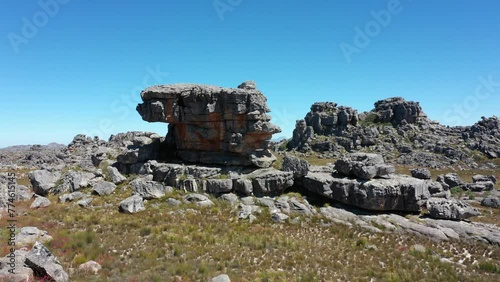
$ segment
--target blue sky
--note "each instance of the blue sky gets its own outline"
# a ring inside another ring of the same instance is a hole
[[[451,125],[471,125],[483,116],[500,115],[500,19],[498,15],[500,2],[492,0],[475,1],[385,0],[348,1],[240,0],[172,1],[148,0],[139,1],[55,0],[30,1],[4,0],[0,2],[0,147],[17,144],[45,144],[51,142],[69,143],[76,134],[83,133],[107,139],[110,134],[135,130],[152,131],[165,135],[167,124],[148,124],[135,112],[135,105],[140,102],[139,92],[149,85],[188,82],[234,87],[246,80],[255,80],[259,89],[267,96],[274,122],[284,130],[274,137],[291,136],[296,119],[303,118],[315,101],[332,101],[364,111],[372,110],[374,101],[393,96],[401,96],[408,100],[419,101],[430,118]]]

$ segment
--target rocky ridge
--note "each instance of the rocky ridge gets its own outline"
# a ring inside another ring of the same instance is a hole
[[[373,110],[359,114],[352,108],[341,106],[331,102],[323,102],[313,104],[303,120],[297,121],[293,136],[287,143],[287,149],[303,152],[316,152],[325,157],[340,157],[348,152],[369,152],[381,154],[390,162],[407,165],[435,168],[442,168],[460,165],[464,168],[478,168],[476,159],[487,158],[498,158],[500,154],[500,122],[498,117],[483,118],[472,126],[447,127],[428,119],[418,102],[407,101],[400,97],[395,97],[377,101]]]

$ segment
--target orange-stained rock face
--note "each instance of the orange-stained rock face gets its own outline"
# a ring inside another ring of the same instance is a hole
[[[204,163],[234,165],[252,165],[260,167],[270,167],[275,158],[268,149],[268,144],[273,134],[282,131],[270,122],[270,117],[266,113],[270,111],[266,103],[266,99],[262,93],[255,88],[255,83],[248,81],[235,88],[223,88],[214,86],[191,84],[180,84],[152,86],[141,92],[143,103],[137,106],[137,110],[145,121],[152,122],[163,122],[171,124],[169,133],[174,141],[180,157],[187,161]]]

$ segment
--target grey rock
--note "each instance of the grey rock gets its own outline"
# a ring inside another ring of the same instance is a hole
[[[429,212],[429,215],[433,218],[439,219],[458,220],[466,219],[470,217],[480,215],[479,211],[468,204],[462,201],[456,200],[450,200],[438,198],[432,198],[427,201],[427,208]]]
[[[285,172],[277,170],[272,168],[264,169],[257,170],[246,177],[252,179],[253,193],[258,196],[269,195],[274,195],[278,194],[282,192],[293,185],[294,181],[292,172]]]
[[[220,199],[227,202],[231,205],[237,205],[239,202],[238,196],[237,195],[232,193],[227,193],[229,194],[224,194],[220,196]]]
[[[215,204],[206,196],[201,194],[192,193],[185,196],[184,197],[184,202],[187,202],[196,204],[197,206],[204,207],[211,206]]]
[[[79,271],[91,273],[95,275],[102,269],[102,266],[98,263],[94,261],[91,260],[78,266],[78,269]]]
[[[17,235],[15,239],[16,246],[27,246],[33,244],[38,241],[42,243],[44,243],[52,240],[53,239],[50,235],[49,236],[47,231],[41,230],[36,227],[22,227],[20,231]]]
[[[437,228],[430,227],[423,225],[417,223],[409,220],[404,217],[393,214],[388,215],[384,215],[382,218],[387,221],[394,225],[399,227],[408,232],[413,233],[430,238],[431,239],[437,241],[449,240],[445,233],[441,230]]]
[[[451,188],[457,187],[460,186],[465,187],[466,183],[455,173],[449,173],[444,175],[444,183],[446,183]]]
[[[64,193],[78,191],[89,186],[92,179],[96,176],[92,173],[87,172],[70,170],[62,176],[62,184],[54,188],[54,193]]]
[[[273,214],[272,212],[271,219],[276,223],[282,223],[286,221],[289,217],[289,216],[283,213],[279,212],[274,212]]]
[[[84,196],[86,195],[81,192],[72,192],[74,193],[64,194],[60,196],[59,197],[59,202],[65,203],[66,202],[72,202],[75,200],[76,200],[86,197]]]
[[[76,202],[77,205],[84,208],[89,207],[91,203],[94,200],[91,198],[85,198],[83,199],[82,199]]]
[[[260,197],[256,198],[257,202],[261,205],[269,208],[270,209],[274,209],[276,208],[274,199],[269,197]]]
[[[426,247],[420,244],[416,244],[412,246],[412,250],[416,251],[414,252],[425,253],[427,249],[425,248]]]
[[[231,281],[228,275],[224,274],[220,274],[222,275],[219,275],[215,277],[210,280],[212,282],[231,282]],[[246,87],[250,87],[248,86],[243,86]]]
[[[180,187],[178,188],[186,192],[198,192],[200,189],[199,185],[197,180],[193,178],[186,178],[188,179],[180,180],[178,181],[178,185],[176,186]],[[201,182],[204,183],[204,181]]]
[[[307,216],[311,216],[316,213],[316,210],[308,203],[304,199],[304,203],[302,203],[297,199],[293,197],[289,200],[289,202],[290,210],[293,212],[298,212],[296,213],[302,214]]]
[[[260,213],[260,207],[256,205],[250,205],[240,204],[239,207],[238,215],[238,219],[249,219],[251,215],[252,215],[255,213]]]
[[[478,175],[480,174],[472,176],[473,183],[482,182],[488,182],[490,181],[496,184],[496,180],[497,180],[495,176],[493,175]]]
[[[335,166],[336,170],[340,173],[346,176],[354,177],[365,180],[369,180],[376,177],[386,176],[395,172],[395,168],[393,166],[385,164],[382,156],[381,155],[365,153],[354,153],[347,156],[336,161]]]
[[[100,196],[112,194],[116,188],[116,186],[114,183],[105,181],[102,181],[97,183],[93,186],[92,193]]]
[[[336,178],[329,174],[321,173],[309,173],[304,179],[303,188],[328,198],[336,200],[345,204],[351,205],[370,210],[386,210],[409,211],[413,212],[420,211],[421,207],[430,196],[429,190],[426,181],[402,175],[392,175],[386,179],[380,178],[373,179],[369,181],[359,181],[355,179],[343,178]]]
[[[51,203],[49,199],[41,196],[36,196],[35,200],[34,200],[30,206],[30,208],[34,209],[35,208],[43,208],[49,206]]]
[[[21,249],[19,250],[15,250],[13,254],[9,253],[6,257],[0,258],[0,281],[13,282],[25,282],[34,281],[34,275],[33,270],[25,265],[25,261],[28,251]],[[15,263],[15,273],[13,274],[9,271],[12,267]]]
[[[427,169],[425,168],[416,168],[418,169],[413,169],[409,172],[411,172],[411,176],[419,179],[428,180],[432,178],[431,172]]]
[[[275,207],[283,213],[288,214],[290,213],[290,206],[288,202],[289,201],[289,197],[287,196],[281,196],[277,198],[276,198],[274,203]]]
[[[466,189],[475,192],[491,191],[494,189],[494,185],[496,185],[491,181],[484,181],[486,182],[482,182],[468,183],[465,185]]]
[[[27,254],[25,262],[37,275],[42,277],[46,276],[53,280],[57,282],[65,282],[69,281],[68,274],[64,271],[62,266],[58,259],[41,243],[37,242],[33,247],[31,251]]]
[[[309,168],[309,163],[305,160],[286,154],[284,158],[281,170],[285,171],[292,172],[295,178],[299,178],[304,176],[307,175]]]
[[[166,200],[167,204],[168,204],[172,206],[178,206],[182,204],[182,202],[176,199],[173,198],[169,198]]]
[[[144,203],[144,201],[142,197],[138,195],[134,195],[128,198],[127,198],[119,203],[119,211],[123,213],[130,213],[130,214],[139,212],[145,210]]]
[[[138,195],[145,199],[157,199],[162,197],[168,193],[171,193],[173,190],[173,188],[169,186],[165,186],[161,183],[149,180],[149,178],[137,178],[129,183],[133,190],[133,194]]]
[[[481,201],[481,205],[483,206],[495,208],[500,208],[500,199],[497,197],[486,197]]]
[[[206,184],[207,192],[210,193],[215,194],[228,193],[232,191],[233,189],[233,180],[231,179],[208,179],[206,180]]]
[[[57,181],[57,178],[50,172],[46,170],[37,170],[30,172],[28,175],[34,192],[39,195],[44,196],[48,195],[55,186],[55,182]]]
[[[459,234],[459,237],[465,239],[470,239],[475,240],[489,244],[500,246],[500,232],[497,226],[489,224],[471,222],[461,221],[456,221],[437,219],[432,219],[428,218],[424,221],[440,226],[442,228],[447,228],[452,230]]]
[[[247,205],[251,205],[255,204],[255,202],[254,197],[250,196],[248,196],[240,198],[241,203]]]
[[[117,168],[110,166],[108,166],[107,169],[111,182],[112,182],[115,184],[119,184],[125,181],[126,179],[118,170]]]
[[[233,182],[234,191],[239,194],[248,196],[253,194],[253,190],[252,181],[248,179],[240,178],[236,179]]]

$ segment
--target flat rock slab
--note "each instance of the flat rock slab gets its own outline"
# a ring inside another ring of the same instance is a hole
[[[421,210],[421,207],[430,196],[428,185],[426,181],[402,175],[392,175],[387,178],[373,179],[366,181],[348,178],[337,178],[328,173],[309,173],[304,179],[303,187],[310,191],[345,204],[354,206],[370,210],[387,211],[400,211],[417,212]]]

